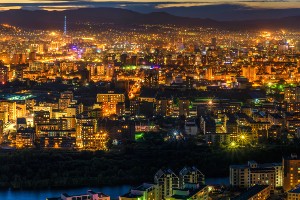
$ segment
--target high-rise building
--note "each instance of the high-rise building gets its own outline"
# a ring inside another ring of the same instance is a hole
[[[212,67],[207,67],[206,71],[205,72],[205,79],[210,80],[214,79],[213,78],[213,71]]]
[[[0,136],[1,138],[3,134],[4,122],[4,121],[0,119]]]
[[[34,111],[32,112],[44,111],[48,111],[49,113],[49,118],[52,118],[52,113],[53,107],[51,105],[41,104],[39,105],[37,105],[33,106],[32,110]]]
[[[36,124],[40,124],[49,123],[51,116],[50,117],[50,113],[51,112],[42,110],[40,111],[35,111],[33,115],[34,115],[33,122],[36,126]]]
[[[81,147],[85,149],[96,150],[107,150],[107,146],[106,146],[108,139],[108,135],[105,131],[101,131],[95,132],[95,128],[94,125],[90,124],[82,124],[80,132],[81,134],[80,139],[81,137],[81,142],[77,144]]]
[[[125,96],[123,93],[119,93],[112,91],[107,91],[109,92],[97,94],[97,101],[98,103],[102,103],[102,107],[104,115],[109,116],[107,115],[115,114],[117,113],[117,107],[118,103],[124,103],[125,101]],[[119,109],[118,109],[119,112],[121,110]]]
[[[84,148],[88,148],[93,145],[91,143],[94,141],[95,129],[93,124],[82,124],[80,132],[81,133],[82,147]]]
[[[283,183],[282,176],[282,171],[283,171],[281,163],[271,163],[259,164],[254,161],[248,161],[248,165],[231,165],[230,168],[230,185],[234,187],[248,188],[257,184],[262,185],[270,185],[270,189],[273,190],[277,187],[281,187]]]
[[[256,80],[257,68],[254,66],[243,66],[242,69],[242,75],[250,81],[248,82],[252,82]]]
[[[8,112],[6,111],[0,111],[0,119],[3,123],[4,124],[8,122]]]
[[[67,107],[66,112],[67,110],[67,116],[70,117],[75,117],[77,115],[82,113],[83,111],[83,104],[71,104]]]
[[[16,147],[19,148],[29,147],[29,148],[34,146],[35,134],[35,130],[32,128],[21,128],[17,130],[16,139]]]
[[[158,87],[159,83],[159,71],[156,69],[149,69],[144,72],[145,73],[144,78],[144,85],[148,87]]]
[[[200,184],[204,185],[205,183],[205,178],[204,174],[200,171],[194,166],[192,167],[184,167],[179,173],[179,184],[180,188],[185,188],[185,185],[189,183],[196,184],[200,183]]]
[[[64,16],[64,36],[68,35],[67,34],[67,16]]]
[[[265,65],[265,73],[267,74],[271,74],[272,72],[272,66],[271,65],[267,65],[266,67]]]
[[[159,115],[165,116],[169,116],[173,115],[173,102],[172,98],[160,97],[156,102],[156,113]]]
[[[4,66],[0,66],[0,84],[5,84],[8,80],[8,67]]]
[[[8,120],[11,121],[16,121],[16,102],[10,101],[1,101],[0,104],[0,111],[5,112],[7,112],[8,116]]]
[[[288,191],[294,188],[298,185],[300,184],[300,160],[297,155],[298,154],[291,154],[291,156],[283,157],[282,163],[283,167],[283,189],[286,191]]]
[[[179,179],[175,173],[170,169],[161,169],[155,174],[154,179],[154,183],[158,184],[161,188],[160,187],[160,192],[162,199],[164,199],[168,196],[172,196],[173,194],[173,189],[175,188],[179,188]]]
[[[90,140],[93,138],[97,131],[97,119],[88,117],[80,116],[77,118],[76,119],[76,134],[77,146],[82,147],[88,147],[89,145]]]
[[[138,115],[139,113],[139,109],[140,105],[139,107],[139,101],[135,100],[130,100],[130,113],[133,115]]]
[[[20,54],[14,54],[12,59],[12,63],[15,64],[22,64],[26,63],[26,55],[22,53]]]
[[[284,101],[286,101],[288,103],[300,102],[300,86],[295,87],[289,86],[290,87],[285,87],[284,90]]]
[[[59,109],[61,110],[63,110],[67,109],[71,102],[71,99],[67,98],[59,98],[59,103],[58,101],[59,105]]]
[[[178,102],[179,110],[179,116],[189,116],[190,114],[189,105],[190,107],[190,101],[188,99],[184,98],[180,98]]]

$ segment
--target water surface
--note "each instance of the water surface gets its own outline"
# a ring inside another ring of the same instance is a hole
[[[88,190],[92,190],[96,192],[102,192],[112,197],[110,198],[113,199],[118,199],[118,195],[119,196],[126,193],[130,190],[131,186],[127,185],[122,185],[122,186],[100,187],[94,187],[90,188],[86,187],[69,189],[57,189],[35,190],[13,190],[9,189],[5,190],[0,190],[0,200],[44,200],[48,197],[59,197],[62,193],[66,193],[70,195],[73,195],[86,194]],[[213,185],[220,184],[229,185],[229,178],[227,177],[224,177],[220,178],[207,178],[206,180],[206,184],[209,185]]]

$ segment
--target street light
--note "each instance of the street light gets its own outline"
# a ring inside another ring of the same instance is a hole
[[[244,134],[240,136],[241,140],[242,146],[244,146],[244,142],[246,139],[246,134],[245,136]]]
[[[234,141],[230,143],[230,147],[233,148],[237,147],[236,146],[236,143]]]

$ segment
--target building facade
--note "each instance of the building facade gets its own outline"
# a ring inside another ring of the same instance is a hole
[[[300,160],[296,154],[292,154],[291,156],[283,157],[282,166],[283,164],[283,189],[286,191],[288,191],[300,184]]]
[[[143,184],[135,188],[130,190],[131,191],[119,197],[119,200],[156,200],[161,199],[161,196],[159,196],[159,185],[155,184],[143,183]]]
[[[273,190],[277,187],[281,187],[283,184],[282,173],[283,171],[281,163],[271,163],[259,164],[254,161],[248,161],[248,165],[231,165],[230,168],[230,185],[234,187],[248,188],[257,184],[262,185],[269,185],[271,190]]]
[[[162,199],[165,199],[165,197],[170,196],[173,194],[173,188],[179,188],[179,179],[177,175],[170,169],[161,169],[155,174],[154,179],[154,183],[159,185],[161,191],[160,191]]]

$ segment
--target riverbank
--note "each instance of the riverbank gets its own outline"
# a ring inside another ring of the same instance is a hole
[[[234,164],[243,164],[250,160],[255,160],[260,163],[273,162],[281,162],[282,155],[287,155],[291,153],[296,153],[300,154],[300,148],[291,146],[280,146],[264,148],[223,149],[214,147],[198,146],[192,143],[175,143],[157,146],[149,145],[134,144],[126,146],[118,151],[107,152],[67,151],[63,151],[51,150],[47,151],[31,150],[19,150],[8,152],[0,152],[0,187],[19,189],[35,189],[54,188],[95,187],[121,185],[138,185],[144,182],[153,182],[153,176],[161,167],[170,168],[177,173],[185,166],[196,166],[207,177],[229,177],[229,165]]]
[[[61,195],[59,194],[66,193],[71,195],[78,194],[85,194],[88,190],[92,190],[96,192],[102,192],[108,195],[113,199],[117,199],[120,195],[124,194],[129,191],[132,187],[133,186],[127,185],[123,185],[121,186],[99,187],[90,187],[92,188],[86,187],[77,188],[61,189],[56,189],[34,190],[20,190],[4,189],[0,190],[0,194],[1,200],[14,200],[18,199],[27,200],[44,200],[48,197],[57,197]],[[222,177],[220,178],[207,178],[206,180],[206,184],[208,185],[223,184],[228,185],[229,181],[228,177]]]

